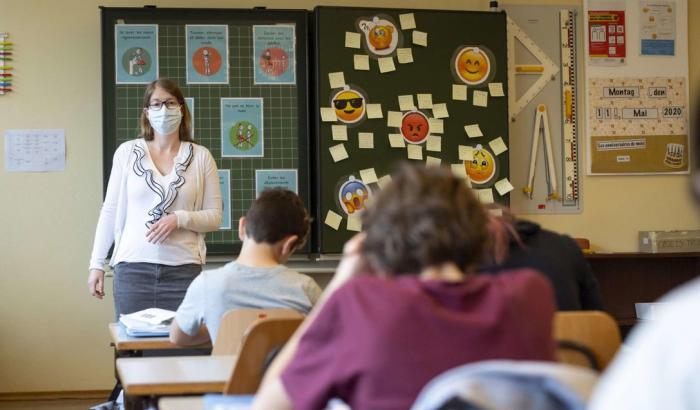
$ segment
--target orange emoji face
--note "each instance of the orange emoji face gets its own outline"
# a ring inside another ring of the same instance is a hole
[[[377,50],[381,50],[389,48],[392,42],[394,27],[389,25],[375,25],[369,32],[368,38],[371,45]]]
[[[401,128],[401,133],[405,140],[410,143],[417,144],[422,143],[428,137],[429,131],[429,122],[425,114],[419,111],[412,111],[405,114],[402,119]]]
[[[490,74],[491,66],[490,60],[487,54],[482,50],[476,47],[464,47],[457,55],[455,62],[455,69],[458,76],[462,81],[469,85],[476,85],[485,81]]]
[[[496,166],[494,157],[488,150],[484,149],[481,145],[477,145],[473,151],[473,160],[470,162],[465,162],[465,168],[472,182],[476,184],[484,184],[490,181],[495,176]]]
[[[337,118],[344,123],[355,123],[361,120],[365,113],[365,101],[364,96],[357,91],[350,89],[346,89],[337,93],[332,100],[333,107],[335,110]]]

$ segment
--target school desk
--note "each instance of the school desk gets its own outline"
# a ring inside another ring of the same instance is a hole
[[[158,401],[158,408],[161,410],[205,410],[203,397],[199,396],[200,397],[164,397]]]

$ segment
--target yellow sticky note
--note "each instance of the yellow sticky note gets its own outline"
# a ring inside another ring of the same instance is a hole
[[[426,156],[426,166],[440,166],[441,164],[441,159],[439,158],[434,157],[430,156]]]
[[[499,137],[489,142],[489,145],[493,151],[495,155],[499,155],[504,152],[508,150],[508,149],[505,143],[501,137]]]
[[[417,94],[418,108],[421,109],[431,109],[433,108],[432,95],[433,94]]]
[[[333,126],[332,124],[332,139],[338,141],[347,141],[348,139],[347,130],[347,126],[345,125],[338,125],[334,124]]]
[[[459,159],[465,161],[469,162],[473,160],[473,147],[469,146],[459,145],[458,150]]]
[[[489,83],[488,86],[491,97],[502,97],[506,94],[504,94],[503,84],[501,83]]]
[[[418,160],[422,160],[423,158],[423,151],[422,153],[423,147],[419,145],[408,144],[407,149],[407,155],[408,159]]]
[[[433,105],[432,109],[434,118],[448,118],[449,116],[446,103],[441,103],[437,104],[433,104]]]
[[[344,73],[342,72],[333,72],[328,74],[331,89],[339,88],[343,88],[346,84],[344,77]]]
[[[362,225],[361,218],[359,214],[355,213],[356,214],[349,215],[347,221],[346,229],[349,231],[353,231],[357,232],[361,231]]]
[[[391,175],[388,174],[384,176],[380,178],[379,177],[378,184],[381,189],[382,189],[391,182],[392,178]]]
[[[429,119],[429,127],[430,133],[440,134],[444,133],[444,123],[442,119],[430,118]]]
[[[320,110],[321,118],[323,122],[333,122],[337,121],[337,118],[336,113],[334,108],[326,107],[321,107]]]
[[[475,190],[478,196],[479,201],[483,204],[489,204],[494,203],[494,199],[493,194],[491,187],[486,189],[481,189]]]
[[[381,104],[377,103],[375,104],[368,104],[366,105],[367,111],[367,118],[370,119],[374,119],[383,118],[382,107],[381,109]]]
[[[378,61],[380,73],[386,73],[391,72],[396,70],[395,65],[393,59],[393,57],[384,57],[379,59]]]
[[[474,138],[480,137],[484,136],[480,128],[479,124],[472,124],[468,125],[465,125],[464,128],[469,138]]]
[[[455,100],[463,101],[467,101],[467,85],[453,84],[452,87],[452,99]]]
[[[354,57],[354,68],[355,70],[370,71],[369,55],[355,54]]]
[[[488,103],[488,92],[479,90],[475,90],[473,94],[473,105],[476,106],[483,107],[487,107]]]
[[[399,95],[398,98],[399,106],[401,111],[409,111],[414,110],[416,109],[413,98],[413,95]]]
[[[358,135],[359,148],[362,149],[373,149],[374,147],[373,141],[374,141],[373,133],[369,132],[359,132]]]
[[[325,220],[325,224],[329,226],[335,230],[338,230],[339,226],[342,221],[342,217],[338,214],[331,210],[330,209],[327,213]]]
[[[378,181],[378,179],[374,168],[370,168],[366,169],[360,170],[360,177],[362,181],[366,184],[374,183]]]
[[[457,163],[459,164],[451,164],[451,168],[453,175],[460,178],[467,179],[468,178],[465,166],[461,163]]]
[[[343,143],[329,147],[329,150],[334,162],[338,162],[342,160],[346,159],[349,157],[347,152]]]
[[[513,190],[514,188],[507,178],[505,178],[498,181],[494,185],[498,193],[502,196]]]
[[[399,63],[402,64],[406,64],[411,63],[415,60],[413,60],[412,49],[410,48],[398,48],[397,51],[397,58]]]
[[[437,152],[441,152],[441,143],[442,137],[433,135],[430,135],[427,139],[426,146],[426,150],[428,151]]]
[[[359,33],[353,32],[346,32],[345,35],[345,47],[350,48],[359,49],[361,46],[361,36]]]
[[[388,111],[388,115],[387,126],[390,127],[401,127],[401,123],[403,118],[403,114],[400,112],[392,111]]]
[[[390,147],[395,148],[404,148],[405,146],[405,140],[401,134],[389,134]]]
[[[407,13],[405,14],[400,14],[399,16],[401,29],[406,30],[415,29],[416,25],[415,18],[413,13]]]
[[[428,33],[416,30],[415,29],[412,33],[412,40],[413,44],[414,44],[426,47],[428,46]]]

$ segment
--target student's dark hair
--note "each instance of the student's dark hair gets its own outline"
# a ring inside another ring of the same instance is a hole
[[[310,218],[302,201],[294,192],[280,188],[276,188],[263,191],[253,203],[246,214],[246,235],[259,243],[273,244],[291,235],[297,235],[299,239],[296,244],[297,248],[303,246],[308,237],[310,226]]]
[[[483,254],[487,232],[485,211],[463,180],[454,176],[450,170],[445,168],[410,165],[402,165],[389,184],[373,198],[371,205],[363,214],[363,228],[366,234],[362,251],[371,268],[396,275],[407,274],[418,274],[425,268],[453,261],[462,271],[479,262]]]
[[[154,131],[150,124],[145,112],[148,108],[151,98],[157,87],[161,88],[176,98],[181,107],[183,114],[179,129],[179,140],[193,142],[191,124],[192,122],[190,113],[182,92],[175,81],[165,78],[159,78],[149,84],[146,88],[142,105],[143,109],[141,114],[139,123],[141,132],[141,137],[148,141],[154,139]]]

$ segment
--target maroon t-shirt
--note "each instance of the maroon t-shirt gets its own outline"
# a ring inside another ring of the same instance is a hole
[[[459,283],[420,280],[415,276],[386,279],[357,276],[333,294],[301,340],[295,356],[282,375],[282,381],[296,409],[322,409],[330,398],[339,397],[355,409],[408,409],[424,385],[438,374],[461,364],[489,359],[552,360],[554,353],[552,324],[555,307],[553,293],[547,280],[535,271],[524,269],[493,275],[477,275]]]

